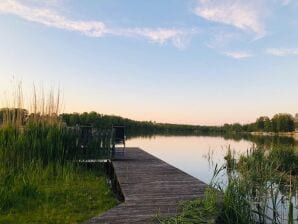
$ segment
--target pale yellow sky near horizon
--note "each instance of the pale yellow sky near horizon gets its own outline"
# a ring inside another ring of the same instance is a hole
[[[224,107],[224,103],[220,105],[215,105],[211,103],[206,104],[202,110],[188,103],[178,105],[167,102],[160,104],[149,101],[143,101],[141,102],[129,99],[128,101],[122,100],[111,103],[108,94],[98,96],[98,94],[94,94],[94,99],[91,98],[87,95],[83,95],[84,91],[80,94],[79,90],[74,88],[66,89],[61,87],[61,103],[60,113],[71,113],[76,112],[81,113],[94,111],[102,114],[115,115],[135,120],[146,121],[154,121],[160,123],[195,124],[196,125],[222,125],[226,123],[239,123],[243,124],[253,122],[260,116],[267,116],[271,117],[277,113],[289,113],[293,115],[297,112],[293,110],[291,111],[275,110],[274,106],[272,111],[267,111],[262,108],[255,108],[251,105],[245,105],[245,103],[241,105],[234,105],[230,104]],[[10,102],[10,106],[12,107],[14,91],[11,90],[15,88],[17,81],[10,80],[4,85],[4,79],[0,77],[1,100],[0,105],[2,107],[6,107],[8,101]],[[26,108],[30,110],[30,106],[33,93],[33,85],[23,81],[22,83],[24,102]],[[38,83],[36,88],[38,97],[41,97],[42,88],[48,94],[51,88],[57,95],[58,88],[57,85],[38,85]],[[11,99],[7,101],[7,97]],[[244,114],[243,108],[245,108],[245,112]]]

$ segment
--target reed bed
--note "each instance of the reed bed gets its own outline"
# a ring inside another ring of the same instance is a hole
[[[81,130],[77,128],[68,128],[59,118],[59,113],[61,101],[60,93],[54,94],[52,90],[45,98],[44,92],[40,98],[34,88],[30,113],[24,109],[22,90],[19,84],[14,94],[15,99],[12,104],[1,110],[0,123],[0,223],[30,223],[34,222],[49,223],[73,223],[80,222],[112,207],[117,203],[107,184],[106,178],[101,164],[85,166],[77,162],[84,156],[96,151],[98,156],[109,158],[109,134],[95,133],[89,141],[82,146]],[[70,218],[65,218],[68,214]]]
[[[298,155],[294,148],[290,146],[288,147],[276,147],[272,148],[254,147],[247,151],[246,155],[241,155],[237,161],[233,153],[229,147],[225,158],[227,163],[220,167],[216,166],[212,180],[210,184],[210,188],[205,194],[205,198],[183,203],[181,207],[181,212],[174,217],[166,218],[162,218],[158,217],[159,223],[165,224],[184,223],[210,223],[233,224],[244,224],[273,223],[292,224],[298,222],[298,217],[294,217],[294,208],[297,214],[298,203],[295,208],[294,201],[298,202],[298,179],[297,175],[298,167]],[[217,189],[224,193],[223,199],[219,202],[213,198],[220,198],[218,191],[211,189]],[[223,171],[227,179],[227,184],[223,185],[222,177]]]

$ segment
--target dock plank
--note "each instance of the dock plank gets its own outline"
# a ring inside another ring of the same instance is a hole
[[[125,154],[116,154],[115,158],[112,162],[116,175],[124,197],[125,201],[116,207],[111,209],[105,213],[86,222],[86,224],[94,224],[101,223],[103,224],[154,223],[154,219],[158,213],[161,215],[173,215],[179,211],[179,202],[196,198],[202,197],[206,188],[208,185],[197,179],[174,167],[146,152],[138,148],[126,148]]]

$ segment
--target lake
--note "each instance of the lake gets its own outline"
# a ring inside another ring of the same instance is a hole
[[[270,147],[277,145],[291,145],[295,144],[295,140],[289,138],[263,137],[252,137],[246,138],[228,139],[223,137],[205,136],[153,136],[149,137],[134,137],[127,140],[127,147],[138,147],[172,165],[189,174],[207,183],[210,183],[214,170],[216,164],[220,166],[225,164],[224,156],[226,155],[228,148],[235,152],[235,158],[238,158],[242,154],[247,153],[247,151],[255,145],[264,145]],[[279,213],[284,217],[281,217],[281,223],[287,223],[287,206],[280,206]],[[294,217],[298,218],[298,202],[297,193],[293,196],[294,210]],[[224,171],[220,178],[224,186],[227,179],[226,173]],[[279,195],[280,200],[283,195]]]
[[[236,152],[236,157],[242,153],[246,153],[249,148],[251,148],[254,143],[247,140],[239,140],[239,141],[227,139],[220,137],[192,136],[155,136],[151,137],[138,137],[127,140],[127,147],[139,147],[144,150],[170,164],[195,177],[207,183],[209,183],[212,177],[215,165],[224,165],[224,157],[229,147]]]

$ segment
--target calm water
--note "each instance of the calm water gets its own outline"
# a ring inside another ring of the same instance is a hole
[[[221,165],[224,164],[224,157],[229,146],[236,152],[236,156],[247,151],[253,144],[252,142],[245,140],[236,141],[234,140],[226,140],[222,137],[218,137],[182,136],[156,136],[149,138],[139,137],[128,140],[126,145],[129,147],[139,147],[172,165],[197,178],[207,183],[211,180],[215,164]]]
[[[127,140],[127,147],[138,147],[152,154],[166,162],[201,180],[209,184],[216,164],[221,165],[225,164],[224,156],[225,156],[229,146],[235,153],[235,158],[239,157],[240,154],[247,153],[247,150],[251,148],[255,143],[248,140],[228,140],[222,137],[191,136],[156,136],[152,137],[138,137]],[[279,212],[281,220],[280,223],[287,223],[288,204],[284,204],[287,206],[282,206],[279,208]],[[293,197],[293,202],[295,207],[294,212],[294,217],[298,219],[298,199],[297,195]],[[225,185],[227,179],[224,173],[223,176],[219,177]],[[266,142],[266,139],[258,139],[258,143],[262,143]],[[287,144],[288,140],[283,138],[282,142]],[[278,142],[280,143],[280,139],[277,141],[272,141],[270,144]],[[267,214],[271,216],[270,210]],[[292,144],[292,140],[290,140],[290,144]],[[279,194],[279,198],[283,197]],[[298,223],[297,219],[294,223]]]

